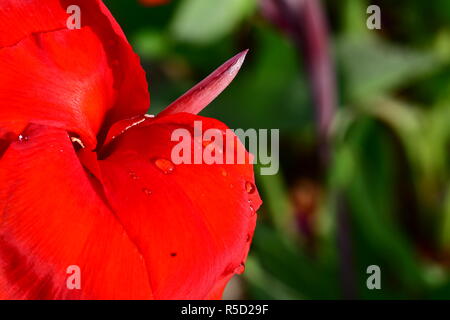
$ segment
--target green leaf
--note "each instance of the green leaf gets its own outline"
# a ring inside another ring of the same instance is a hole
[[[303,298],[299,293],[286,285],[278,279],[266,271],[261,265],[255,256],[249,256],[246,263],[246,272],[244,273],[244,277],[250,285],[250,293],[253,299],[257,299],[270,300],[274,299],[293,300],[297,300]]]
[[[283,284],[283,288],[289,288],[289,292],[293,291],[297,292],[297,295],[309,299],[332,299],[338,297],[338,286],[337,267],[334,261],[328,261],[324,263],[309,256],[299,248],[296,243],[291,241],[278,232],[270,228],[263,225],[259,225],[255,232],[253,253],[257,256],[261,267],[272,277],[276,279]]]
[[[345,81],[346,94],[351,101],[365,101],[370,98],[393,90],[406,84],[412,80],[433,71],[440,65],[437,59],[432,54],[421,52],[392,45],[374,37],[356,38],[345,37],[340,39],[337,43],[337,59]]]
[[[359,262],[358,270],[360,279],[361,289],[364,289],[366,275],[365,271],[369,263],[379,265],[385,274],[389,274],[396,279],[400,280],[405,291],[411,294],[420,290],[424,283],[422,266],[416,257],[414,247],[397,217],[397,200],[395,196],[395,171],[398,164],[395,162],[394,149],[391,138],[382,126],[372,120],[365,118],[357,123],[351,134],[346,146],[345,158],[336,160],[339,164],[351,163],[353,174],[347,176],[347,185],[345,189],[349,202],[349,209],[351,213]],[[363,293],[369,294],[366,289]]]
[[[280,232],[282,232],[294,238],[298,237],[298,231],[295,223],[294,210],[289,200],[286,186],[281,175],[277,174],[278,175],[258,175],[258,186],[261,188],[264,201],[264,205],[266,208],[276,229]],[[257,166],[257,172],[260,166]]]
[[[344,30],[345,34],[349,36],[356,37],[367,36],[370,31],[367,29],[366,22],[367,17],[366,13],[366,9],[368,5],[366,0],[344,0],[343,13]]]
[[[164,34],[156,30],[144,29],[134,34],[131,40],[131,42],[136,51],[142,58],[146,59],[150,59],[161,58],[167,55],[170,46],[167,39]]]
[[[173,21],[171,30],[176,38],[182,41],[200,44],[206,44],[218,40],[229,32],[256,8],[256,4],[254,0],[183,0],[177,10]]]

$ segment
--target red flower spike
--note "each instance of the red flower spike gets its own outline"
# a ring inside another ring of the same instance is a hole
[[[213,101],[232,81],[235,77],[240,69],[249,50],[245,50],[226,62],[206,78],[199,83],[170,105],[157,116],[173,114],[181,112],[186,112],[194,114],[197,114]]]
[[[174,129],[184,128],[191,132],[194,121],[201,121],[204,130],[214,128],[224,132],[228,128],[218,121],[189,114],[198,112],[227,86],[241,66],[244,54],[237,56],[155,118],[144,117],[149,102],[144,75],[120,28],[100,1],[76,1],[86,19],[81,30],[65,30],[65,1],[24,1],[0,0],[0,28],[13,27],[17,18],[23,24],[0,37],[0,78],[0,299],[219,299],[228,281],[235,273],[242,273],[256,223],[255,211],[262,203],[254,186],[253,167],[249,164],[234,165],[174,164],[170,161],[172,147],[171,134]],[[67,267],[77,265],[81,272],[81,288],[71,290],[67,285]],[[222,153],[235,153],[243,147],[234,135],[235,146],[226,146]],[[106,144],[96,140],[104,136],[108,130],[111,136]]]
[[[183,112],[197,114],[216,98],[234,79],[242,65],[249,50],[245,50],[227,61],[199,83],[158,114],[158,117]],[[127,131],[130,128],[148,119],[148,115],[123,120],[115,123],[109,131],[105,143],[109,143],[113,139]]]

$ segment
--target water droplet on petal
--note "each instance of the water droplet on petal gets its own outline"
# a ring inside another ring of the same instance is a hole
[[[21,142],[27,142],[29,139],[29,137],[25,135],[20,134],[18,137],[18,141]]]
[[[80,138],[73,136],[70,137],[73,146],[76,152],[77,151],[78,151],[84,148],[85,148],[85,146]]]
[[[175,168],[175,166],[170,160],[164,159],[156,159],[154,162],[156,167],[161,170],[164,174],[169,174],[173,172]]]
[[[247,181],[245,184],[245,188],[247,193],[252,194],[254,193],[256,189],[255,185],[251,182]]]
[[[135,180],[139,179],[138,175],[134,172],[132,171],[129,172],[129,177],[134,180]]]
[[[145,195],[149,196],[153,193],[152,192],[151,190],[147,188],[143,188],[142,191]]]
[[[254,216],[256,213],[255,208],[254,210],[253,204],[251,200],[248,200],[250,211],[252,216]]]

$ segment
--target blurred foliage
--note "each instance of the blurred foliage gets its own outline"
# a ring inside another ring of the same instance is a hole
[[[257,176],[258,184],[264,203],[244,277],[247,298],[266,299],[400,298],[450,298],[450,9],[450,0],[425,1],[421,0],[372,1],[358,0],[323,1],[332,34],[331,41],[339,88],[339,110],[333,124],[332,159],[324,168],[318,164],[319,142],[315,133],[314,111],[304,61],[288,38],[262,17],[258,0],[176,0],[165,6],[146,8],[132,1],[110,0],[105,1],[123,28],[147,69],[152,97],[151,113],[156,113],[237,52],[250,47],[250,53],[241,73],[229,88],[201,114],[220,119],[233,128],[279,128],[281,132],[281,170],[277,176]],[[365,27],[368,4],[379,4],[382,15],[382,30],[372,32]],[[347,211],[349,222],[345,235],[350,241],[350,257],[344,255],[338,241],[340,232],[338,210]],[[367,290],[367,266],[379,265],[382,272],[382,290]],[[356,286],[349,297],[347,287]]]

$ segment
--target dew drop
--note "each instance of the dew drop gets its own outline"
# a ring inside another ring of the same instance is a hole
[[[142,191],[145,195],[149,196],[152,195],[152,191],[151,190],[147,188],[143,188]]]
[[[78,151],[84,148],[85,148],[85,146],[81,139],[75,136],[71,136],[70,138],[73,146],[76,152],[77,151]]]
[[[29,139],[29,137],[25,135],[20,134],[18,137],[18,141],[21,142],[27,142]]]
[[[175,165],[170,161],[166,159],[156,159],[154,162],[156,167],[161,170],[164,174],[169,174],[173,172],[175,168]]]
[[[135,180],[139,179],[138,175],[134,172],[132,171],[129,172],[129,177],[134,180]]]
[[[252,216],[254,216],[256,213],[255,208],[254,210],[253,204],[251,200],[248,200],[250,211]]]
[[[245,188],[247,193],[252,194],[254,193],[256,189],[255,185],[251,182],[247,181],[245,184]]]

